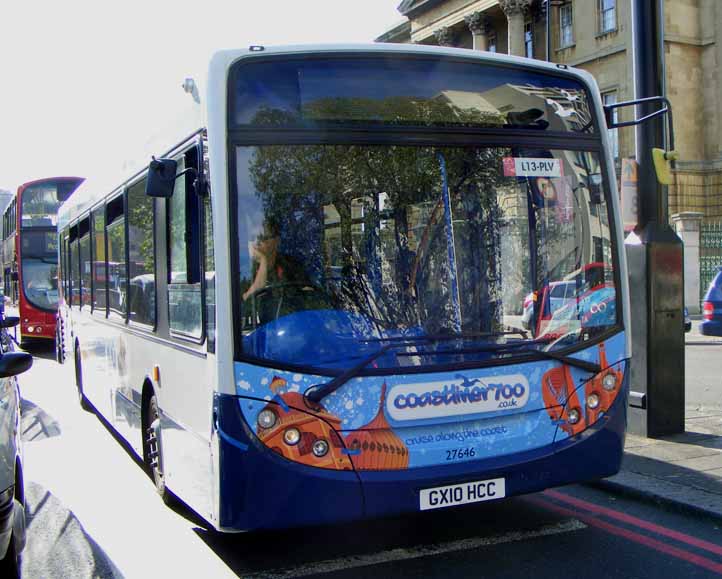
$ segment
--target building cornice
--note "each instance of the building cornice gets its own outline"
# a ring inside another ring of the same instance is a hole
[[[668,42],[704,47],[710,45],[715,44],[715,37],[710,37],[704,38],[666,33],[665,36],[665,41]]]
[[[400,23],[382,34],[375,39],[375,42],[386,43],[391,43],[396,42],[407,43],[411,41],[411,22],[408,20]]]
[[[403,15],[409,18],[413,18],[445,2],[447,0],[405,0],[398,6],[397,10]]]
[[[478,11],[482,12],[494,6],[498,6],[498,0],[472,0],[467,4],[428,23],[415,29],[412,23],[412,42],[418,42],[433,35],[433,31],[440,28],[453,26],[464,21],[466,16]]]
[[[625,44],[618,44],[620,45],[613,46],[588,54],[583,57],[575,59],[564,60],[563,63],[570,66],[575,67],[620,53],[624,52],[628,49]]]

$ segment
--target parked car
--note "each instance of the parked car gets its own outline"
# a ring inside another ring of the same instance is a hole
[[[21,554],[25,544],[25,515],[22,468],[22,453],[20,419],[20,394],[15,376],[29,369],[34,359],[29,353],[9,351],[12,346],[3,346],[0,355],[0,577],[7,578],[20,577],[20,564]],[[9,318],[0,320],[0,332],[19,324],[19,317]],[[11,344],[3,339],[0,343]]]
[[[684,317],[684,329],[685,333],[690,332],[691,330],[692,324],[691,319],[689,316],[688,310],[685,306],[683,313]]]
[[[722,336],[722,266],[720,266],[715,276],[709,286],[703,300],[703,320],[700,325],[700,332],[704,335],[711,335]]]

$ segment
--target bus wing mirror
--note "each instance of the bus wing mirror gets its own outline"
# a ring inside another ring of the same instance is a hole
[[[11,328],[16,326],[20,323],[20,318],[16,316],[6,316],[0,320],[0,328]]]
[[[652,148],[652,156],[657,177],[660,184],[665,185],[670,185],[672,182],[671,161],[674,161],[678,159],[678,153],[675,151],[668,151],[658,148]]]
[[[18,281],[19,279],[18,273],[17,271],[13,271],[10,275],[12,281]]]
[[[18,375],[28,370],[33,365],[33,358],[30,354],[23,352],[7,352],[0,356],[0,378],[5,378]]]
[[[159,159],[153,158],[150,164],[146,184],[145,194],[151,197],[168,198],[172,197],[173,193],[176,176],[177,164],[176,160],[163,158]]]

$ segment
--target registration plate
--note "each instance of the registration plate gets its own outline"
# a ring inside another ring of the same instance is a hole
[[[493,479],[425,489],[420,490],[420,510],[428,510],[485,501],[505,498],[505,478]]]

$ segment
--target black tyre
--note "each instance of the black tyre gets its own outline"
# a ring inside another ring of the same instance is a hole
[[[148,400],[145,414],[144,435],[143,443],[144,453],[144,458],[157,492],[165,504],[169,505],[174,502],[174,497],[166,487],[162,449],[162,438],[160,426],[160,413],[155,393]]]
[[[21,554],[26,542],[26,532],[24,508],[23,504],[15,497],[13,505],[14,512],[13,529],[8,548],[3,559],[0,562],[0,577],[13,579],[21,577]]]
[[[78,398],[80,405],[83,410],[90,411],[91,407],[83,392],[81,360],[79,347],[76,347],[74,356],[75,362],[75,375]]]
[[[59,364],[63,364],[65,360],[65,355],[61,323],[57,321],[56,327],[55,344],[56,356],[56,360]]]
[[[0,577],[11,579],[19,579],[21,576],[20,567],[21,569],[21,561],[20,556],[16,549],[14,537],[11,536],[7,551],[5,557],[0,562]]]

